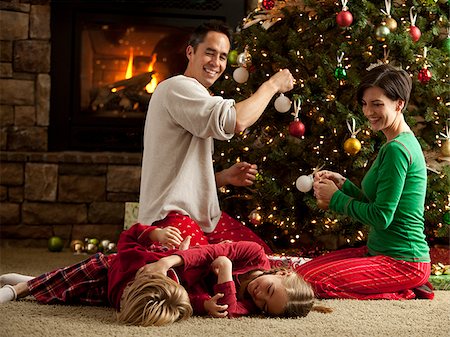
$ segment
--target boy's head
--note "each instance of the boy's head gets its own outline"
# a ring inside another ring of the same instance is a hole
[[[135,279],[125,290],[121,299],[121,309],[117,316],[118,321],[123,323],[142,326],[159,326],[168,324],[189,318],[193,312],[188,295],[184,287],[174,281],[161,273],[149,274],[138,272]]]

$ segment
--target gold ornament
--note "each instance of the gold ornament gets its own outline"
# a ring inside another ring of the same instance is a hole
[[[396,20],[390,17],[388,17],[385,21],[386,26],[388,27],[391,32],[394,32],[397,28],[398,25],[397,24]]]
[[[361,144],[359,140],[355,137],[350,137],[352,138],[348,138],[344,143],[344,148],[345,152],[351,155],[355,155],[359,152],[361,148]]]
[[[70,244],[71,250],[76,253],[81,253],[84,249],[84,243],[80,240],[72,240]]]
[[[448,138],[446,138],[443,142],[442,140],[441,152],[444,157],[450,157],[450,139]]]
[[[261,224],[262,217],[257,210],[253,210],[249,215],[249,220],[252,224],[256,226]]]

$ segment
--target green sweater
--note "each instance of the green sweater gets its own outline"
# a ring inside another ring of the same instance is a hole
[[[347,179],[341,190],[336,191],[333,195],[330,204],[330,209],[349,216],[361,222],[370,226],[370,230],[367,244],[370,255],[386,255],[394,258],[411,262],[430,262],[429,250],[424,233],[424,206],[427,182],[426,164],[420,145],[412,132],[400,133],[396,138],[382,146],[376,159],[364,178],[362,182],[362,191]]]

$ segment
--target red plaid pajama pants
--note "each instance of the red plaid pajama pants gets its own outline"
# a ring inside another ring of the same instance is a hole
[[[107,275],[111,259],[115,258],[115,254],[105,255],[101,253],[97,253],[79,263],[43,274],[27,282],[28,288],[31,294],[40,302],[46,304],[50,303],[71,304],[100,305],[109,305],[107,294]]]
[[[188,216],[179,214],[175,212],[171,212],[162,220],[155,222],[153,225],[161,227],[173,226],[179,228],[183,237],[190,235],[191,237],[191,246],[200,245],[219,243],[225,240],[238,241],[252,241],[261,245],[267,254],[273,253],[269,246],[250,229],[234,218],[223,212],[214,231],[210,233],[204,233],[198,224]]]
[[[406,299],[411,299],[416,297],[412,289],[416,288],[426,283],[430,275],[431,263],[417,262],[408,262],[381,255],[377,256],[367,256],[368,250],[366,246],[358,248],[351,248],[339,250],[323,255],[297,267],[297,271],[306,281],[311,283],[318,298],[339,298],[367,300],[372,299],[391,299],[395,300]]]

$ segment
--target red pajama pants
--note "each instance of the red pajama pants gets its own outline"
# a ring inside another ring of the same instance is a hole
[[[269,246],[250,229],[234,218],[223,212],[219,221],[214,231],[210,233],[204,233],[198,224],[188,216],[172,212],[165,217],[165,219],[155,222],[153,225],[161,227],[173,226],[179,228],[183,237],[190,235],[191,237],[191,246],[200,245],[219,243],[226,240],[237,241],[252,241],[261,245],[267,254],[273,253]]]
[[[116,254],[106,255],[98,253],[79,263],[43,274],[27,282],[27,285],[31,295],[35,297],[40,303],[49,304],[57,303],[64,304],[107,305],[109,305],[107,294],[107,275],[111,259],[115,258]]]
[[[296,271],[307,281],[311,283],[318,298],[338,298],[367,300],[372,299],[391,299],[395,300],[416,298],[416,296],[412,290],[426,283],[430,275],[431,263],[411,262],[397,260],[387,256],[367,256],[368,247],[361,247],[338,250],[319,257],[299,266]]]

